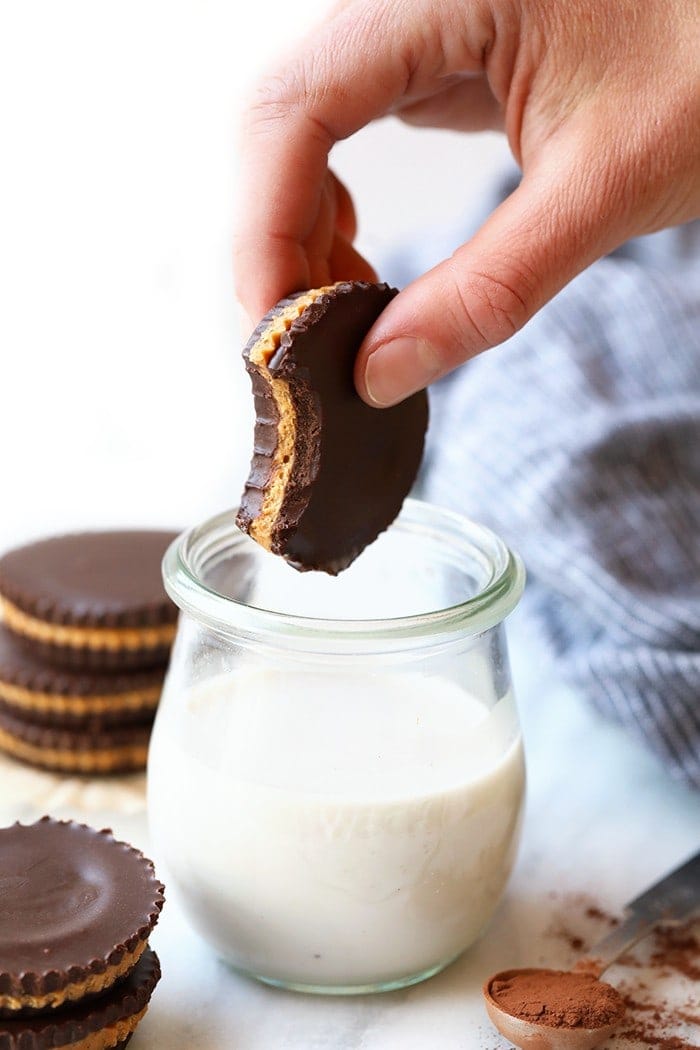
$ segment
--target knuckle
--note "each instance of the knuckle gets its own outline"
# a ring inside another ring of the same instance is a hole
[[[250,137],[280,134],[294,122],[304,122],[306,135],[318,140],[328,151],[334,142],[331,131],[315,112],[323,99],[319,90],[314,87],[313,80],[306,72],[302,61],[279,72],[266,74],[254,86],[244,114],[244,131]]]
[[[307,96],[307,88],[302,71],[295,65],[273,73],[267,73],[258,79],[252,89],[247,102],[245,114],[245,125],[248,130],[254,132],[277,126],[299,107],[303,105]]]
[[[531,296],[530,289],[531,281],[521,272],[512,269],[509,273],[496,275],[472,270],[467,277],[455,277],[454,284],[461,325],[477,337],[483,348],[493,346],[508,339],[525,324],[531,314],[530,303]]]

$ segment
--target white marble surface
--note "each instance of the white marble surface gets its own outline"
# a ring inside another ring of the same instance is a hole
[[[186,923],[171,892],[152,941],[162,960],[163,976],[147,1016],[132,1041],[133,1050],[445,1050],[501,1050],[509,1045],[490,1028],[481,1006],[480,989],[483,978],[495,969],[527,963],[565,965],[575,958],[561,927],[591,940],[607,931],[585,914],[585,902],[594,901],[609,912],[619,913],[625,901],[698,848],[700,833],[700,797],[676,784],[634,741],[587,709],[556,677],[516,614],[511,631],[511,652],[525,735],[529,770],[528,801],[520,856],[505,898],[484,938],[444,973],[422,985],[397,993],[344,999],[302,996],[271,989],[235,975],[216,959]],[[141,777],[115,783],[83,783],[40,774],[5,760],[0,765],[0,816],[3,824],[20,817],[24,822],[46,811],[113,826],[117,834],[150,851]],[[662,991],[687,1003],[697,992],[672,975]],[[678,1024],[677,1033],[700,1047],[700,1028]],[[643,1044],[620,1041],[608,1044],[619,1050]]]

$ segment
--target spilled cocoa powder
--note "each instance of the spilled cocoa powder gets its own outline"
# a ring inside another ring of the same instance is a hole
[[[664,970],[674,971],[693,981],[700,982],[700,937],[690,928],[669,926],[658,928],[655,935],[655,947],[651,955],[652,963]]]
[[[671,925],[658,927],[652,936],[646,953],[634,951],[625,957],[626,971],[645,970],[650,980],[640,980],[628,975],[621,980],[619,987],[627,1007],[627,1016],[616,1039],[652,1050],[700,1050],[700,1040],[700,920],[679,926]],[[662,985],[665,980],[674,987],[690,985],[686,1003],[672,1002],[657,990],[655,984]],[[696,1029],[697,1037],[692,1040],[672,1031],[680,1025]]]
[[[625,1012],[625,1004],[617,991],[609,985],[596,979],[592,974],[543,969],[519,972],[491,983],[490,990],[493,1000],[509,1014],[520,1019],[556,1028],[574,1028],[595,1029],[618,1023]]]
[[[660,926],[605,974],[604,981],[610,981],[619,991],[628,1009],[614,1037],[605,1042],[605,1047],[616,1050],[700,1050],[700,916],[679,925],[671,924]],[[550,965],[553,958],[559,965],[571,966],[601,938],[620,923],[620,919],[608,912],[588,894],[560,894],[553,891],[549,896],[553,904],[550,924],[544,934],[551,947],[545,956]]]

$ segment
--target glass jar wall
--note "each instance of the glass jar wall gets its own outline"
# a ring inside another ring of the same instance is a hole
[[[298,573],[238,532],[231,514],[221,515],[180,538],[169,550],[163,567],[167,589],[182,611],[178,636],[152,739],[148,774],[150,823],[158,850],[194,926],[235,968],[269,982],[307,991],[356,992],[394,988],[418,981],[442,969],[478,937],[498,903],[514,860],[524,789],[523,753],[508,664],[503,621],[521,596],[524,575],[519,561],[490,531],[426,504],[408,500],[399,519],[338,578]]]

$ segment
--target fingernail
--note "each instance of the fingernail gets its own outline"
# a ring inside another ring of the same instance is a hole
[[[388,407],[397,403],[426,386],[440,374],[438,355],[433,347],[421,340],[410,337],[401,337],[380,346],[370,354],[365,367],[364,382],[370,400],[379,407]]]

